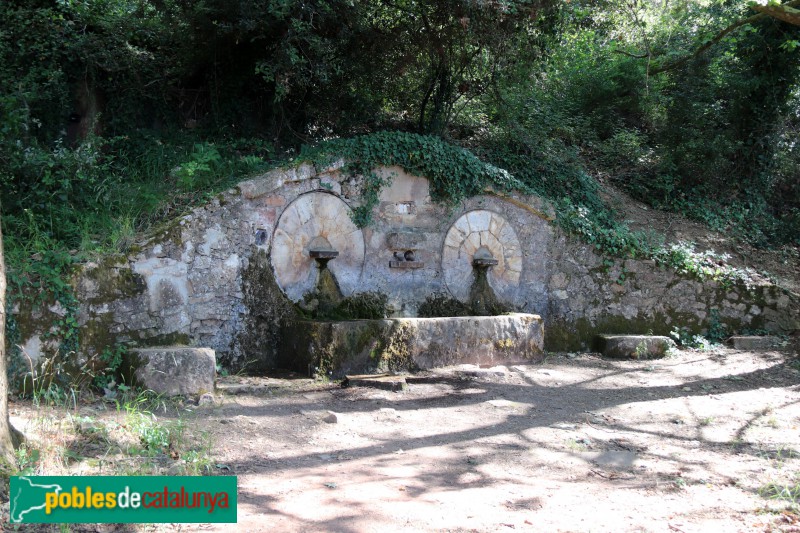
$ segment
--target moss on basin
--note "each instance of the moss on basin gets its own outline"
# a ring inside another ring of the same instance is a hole
[[[466,363],[485,365],[493,365],[515,361],[539,360],[542,352],[544,334],[541,318],[531,314],[508,314],[494,317],[403,318],[376,320],[326,321],[295,320],[287,322],[281,330],[280,365],[300,371],[337,378],[346,374],[411,370]]]

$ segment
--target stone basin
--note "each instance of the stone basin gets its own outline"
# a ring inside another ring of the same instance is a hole
[[[404,318],[334,321],[293,320],[282,326],[279,357],[281,366],[312,374],[322,374],[338,379],[346,374],[426,369],[457,364],[473,364],[491,366],[510,363],[539,361],[543,356],[544,329],[542,319],[537,314],[511,313],[497,316],[478,317]]]

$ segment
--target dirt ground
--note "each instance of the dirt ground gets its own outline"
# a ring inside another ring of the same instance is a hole
[[[719,347],[708,351],[683,351],[669,358],[650,361],[613,361],[591,354],[549,355],[543,362],[482,369],[469,365],[418,374],[406,390],[396,392],[315,381],[298,376],[221,378],[215,405],[186,406],[181,417],[193,433],[207,436],[213,473],[238,476],[238,525],[74,526],[69,531],[342,531],[641,531],[645,532],[740,531],[800,531],[797,507],[800,478],[800,362],[797,349],[788,346],[776,351],[746,352]],[[14,423],[41,422],[42,413],[19,401],[12,406]],[[111,423],[120,413],[89,406],[96,424]],[[165,456],[155,473],[174,473],[183,458]],[[794,503],[773,496],[782,489],[794,490]],[[86,461],[74,461],[71,472],[89,474]]]
[[[230,468],[239,480],[239,531],[676,531],[800,531],[800,519],[783,500],[767,498],[769,487],[797,487],[800,482],[800,368],[796,350],[748,352],[719,348],[704,352],[685,351],[674,357],[655,361],[610,361],[591,354],[550,356],[542,363],[484,369],[461,367],[427,373],[428,379],[397,392],[358,387],[344,388],[303,379],[225,378],[219,405],[198,411],[193,423],[201,424],[213,434],[215,460]],[[185,526],[185,530],[231,531],[232,525]]]

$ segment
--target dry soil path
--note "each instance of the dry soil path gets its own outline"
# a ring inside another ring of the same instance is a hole
[[[745,531],[800,530],[784,501],[765,498],[758,492],[771,485],[797,487],[800,480],[800,368],[795,351],[741,352],[722,348],[704,352],[685,351],[669,359],[642,362],[610,361],[594,355],[558,356],[536,364],[486,370],[471,368],[448,369],[429,374],[429,382],[413,384],[401,392],[325,385],[302,379],[227,378],[221,404],[199,412],[196,422],[212,433],[217,461],[239,477],[239,531],[677,531]],[[231,531],[231,526],[206,525],[203,530]]]

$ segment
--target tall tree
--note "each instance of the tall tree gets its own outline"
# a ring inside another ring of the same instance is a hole
[[[4,459],[10,463],[14,462],[14,447],[18,442],[17,433],[10,424],[8,409],[8,389],[7,366],[5,350],[5,305],[6,283],[4,259],[2,240],[2,229],[0,226],[0,458]]]

